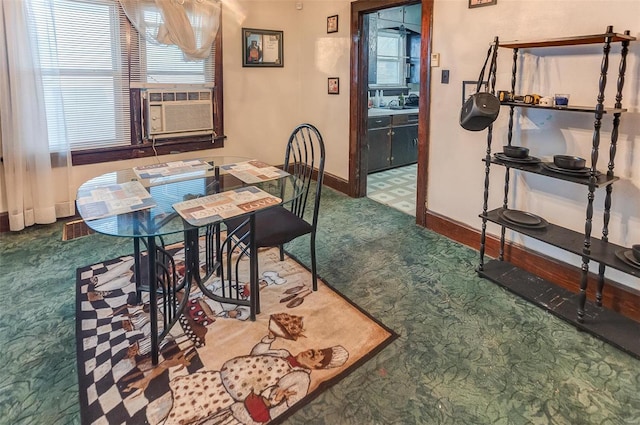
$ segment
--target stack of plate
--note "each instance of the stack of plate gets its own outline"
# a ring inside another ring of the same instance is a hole
[[[523,211],[510,209],[502,209],[498,211],[498,216],[502,219],[508,222],[519,226],[523,226],[531,228],[543,228],[548,226],[548,222],[543,218],[531,213]]]
[[[618,258],[627,264],[635,268],[640,269],[640,261],[637,260],[633,254],[632,249],[628,249],[624,248],[626,249],[621,249],[616,251],[615,253]]]
[[[545,162],[541,165],[549,170],[557,173],[567,175],[579,177],[588,177],[590,173],[590,168],[584,167],[579,169],[575,169],[563,168],[559,167],[552,162]],[[601,173],[597,172],[598,176]]]
[[[540,159],[535,157],[529,156],[523,158],[519,158],[513,157],[506,155],[502,152],[494,153],[494,157],[500,161],[517,163],[522,164],[534,164],[542,162]]]
[[[554,155],[554,162],[546,162],[541,165],[547,169],[556,173],[578,177],[586,177],[590,175],[590,168],[585,166],[586,160],[577,156],[561,155]],[[597,172],[597,176],[601,173]]]

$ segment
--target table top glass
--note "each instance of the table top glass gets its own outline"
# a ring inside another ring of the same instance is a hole
[[[300,182],[290,175],[256,183],[245,183],[224,169],[224,165],[240,163],[252,160],[252,158],[225,156],[212,157],[201,158],[202,164],[196,169],[158,177],[143,178],[131,168],[104,174],[89,180],[81,185],[78,191],[77,200],[94,190],[112,185],[120,185],[130,182],[139,182],[150,196],[150,206],[136,211],[122,213],[101,218],[91,219],[86,212],[78,208],[79,213],[89,227],[98,233],[123,237],[146,237],[167,235],[180,232],[193,227],[176,212],[173,205],[183,201],[250,186],[256,187],[282,200],[283,205],[301,196]],[[219,186],[215,177],[215,168],[220,166],[219,171]],[[212,219],[206,224],[214,224],[222,219]],[[248,216],[254,212],[241,214]]]

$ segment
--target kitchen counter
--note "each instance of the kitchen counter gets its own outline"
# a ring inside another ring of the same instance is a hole
[[[375,107],[368,110],[368,117],[374,117],[385,116],[405,114],[411,114],[418,113],[418,107],[413,108],[399,109],[389,109],[388,107],[378,108]]]

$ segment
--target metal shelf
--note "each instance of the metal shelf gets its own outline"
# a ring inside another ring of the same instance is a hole
[[[636,38],[627,34],[608,32],[607,33],[590,35],[574,36],[559,38],[523,41],[519,40],[499,42],[498,47],[519,49],[522,48],[533,48],[554,47],[579,45],[598,44],[605,43],[609,37],[611,42],[635,41]]]
[[[528,301],[570,323],[579,329],[587,332],[635,357],[640,359],[640,323],[634,321],[608,309],[596,306],[593,302],[587,300],[584,309],[584,320],[581,324],[576,318],[576,308],[579,302],[578,295],[504,261],[492,260],[485,264],[482,270],[478,270],[479,275],[501,286]]]
[[[488,212],[486,215],[480,214],[480,217],[489,221],[500,225],[537,240],[544,242],[572,253],[581,256],[585,255],[583,251],[585,237],[584,233],[571,230],[551,223],[547,226],[543,228],[536,228],[524,226],[520,226],[514,223],[502,219],[499,214],[505,208],[498,208]],[[640,278],[640,269],[632,266],[619,259],[616,255],[616,251],[628,249],[626,247],[603,241],[592,236],[590,239],[590,252],[587,256],[590,260],[607,265],[607,266]]]
[[[565,107],[551,106],[543,106],[523,103],[521,102],[501,102],[501,105],[515,107],[560,111],[575,112],[579,112],[596,113],[597,111],[594,106],[586,106],[570,105]],[[610,114],[623,113],[629,110],[625,108],[604,108],[603,111],[604,114]]]
[[[587,186],[590,184],[590,179],[588,175],[584,177],[561,174],[545,168],[541,163],[533,164],[524,164],[505,161],[492,157],[491,163],[536,174],[542,175],[553,178]],[[602,173],[596,177],[595,183],[595,187],[600,188],[619,180],[619,177],[615,176],[610,176],[606,173]],[[485,157],[482,161],[486,161]]]

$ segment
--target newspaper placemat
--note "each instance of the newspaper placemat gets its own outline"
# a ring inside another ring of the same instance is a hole
[[[108,217],[125,213],[151,208],[157,205],[155,201],[149,193],[139,181],[131,181],[124,183],[93,187],[78,191],[77,205],[80,214],[85,221]]]
[[[163,177],[172,176],[179,174],[188,173],[199,170],[205,170],[213,167],[208,163],[199,159],[194,159],[196,160],[175,161],[164,163],[134,167],[133,170],[140,179],[155,179]]]
[[[289,173],[285,171],[257,160],[248,161],[231,164],[221,165],[219,169],[227,171],[230,174],[236,177],[242,181],[249,184],[257,183],[284,177],[289,175]]]
[[[250,186],[193,199],[173,204],[173,209],[190,224],[199,227],[225,219],[263,208],[281,203],[281,199],[270,194],[256,187]]]

